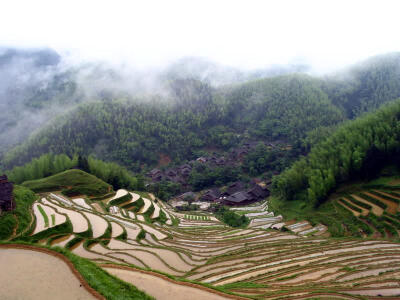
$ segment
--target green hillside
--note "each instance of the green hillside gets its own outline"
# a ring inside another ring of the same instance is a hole
[[[372,113],[368,114],[342,126],[332,135],[312,148],[308,156],[301,158],[289,169],[273,179],[273,196],[271,202],[274,209],[289,218],[305,218],[315,223],[321,222],[329,226],[332,234],[340,236],[345,235],[355,235],[391,237],[398,237],[398,191],[400,139],[400,99]]]
[[[287,200],[301,199],[315,206],[324,201],[329,193],[340,183],[355,178],[372,178],[387,162],[396,163],[400,147],[399,137],[400,133],[400,100],[388,105],[375,112],[368,114],[342,126],[331,136],[311,149],[309,155],[299,160],[289,169],[274,179],[275,194]]]
[[[108,193],[112,190],[111,186],[98,178],[83,171],[76,169],[72,169],[52,176],[36,180],[26,181],[21,185],[37,192],[44,192],[49,191],[62,190],[62,193],[69,196],[77,195],[100,196]]]
[[[136,98],[102,97],[103,100],[83,104],[56,119],[20,145],[5,154],[2,162],[5,170],[23,164],[45,153],[65,153],[70,156],[79,153],[86,155],[93,154],[102,159],[118,162],[129,169],[137,171],[147,167],[156,165],[161,155],[168,154],[173,161],[177,163],[196,158],[199,151],[210,148],[225,152],[248,140],[283,141],[293,147],[290,156],[295,157],[308,151],[310,143],[320,140],[332,132],[335,126],[366,111],[373,111],[384,103],[400,97],[400,55],[395,53],[374,57],[335,75],[324,77],[314,77],[302,74],[284,75],[217,87],[196,79],[186,78],[165,79],[164,86],[168,92],[162,95],[142,96]],[[290,160],[283,167],[289,166]]]
[[[302,75],[290,75],[251,82],[236,86],[227,87],[222,91],[217,91],[206,84],[193,80],[177,82],[174,86],[174,98],[171,102],[159,101],[149,102],[116,100],[99,102],[83,105],[45,128],[27,142],[6,155],[4,162],[6,167],[23,164],[32,158],[48,152],[72,154],[77,153],[94,153],[104,159],[117,161],[129,167],[138,169],[144,163],[152,165],[157,162],[161,153],[167,153],[176,161],[193,158],[196,151],[212,146],[225,151],[247,139],[282,140],[295,144],[300,144],[300,139],[305,137],[307,132],[319,126],[330,126],[342,121],[343,117],[338,109],[331,105],[327,96],[319,87],[318,80]]]

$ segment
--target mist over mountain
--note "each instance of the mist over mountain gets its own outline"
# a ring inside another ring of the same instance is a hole
[[[400,96],[400,54],[396,53],[374,57],[338,72],[322,76],[303,74],[312,68],[303,64],[284,66],[273,66],[267,69],[251,70],[242,70],[212,62],[204,58],[186,57],[163,67],[143,70],[124,64],[117,65],[105,62],[71,62],[49,49],[25,50],[9,50],[2,52],[1,61],[2,75],[7,78],[2,83],[0,99],[5,118],[1,119],[0,149],[4,154],[20,143],[19,150],[6,155],[8,167],[26,162],[32,157],[51,151],[59,153],[64,151],[71,155],[77,152],[95,153],[102,158],[130,164],[134,162],[136,170],[142,162],[151,165],[156,163],[161,152],[171,153],[171,157],[180,160],[191,158],[196,151],[212,146],[226,150],[245,141],[239,135],[248,140],[282,140],[294,146],[293,158],[304,150],[302,144],[313,140],[326,130],[319,127],[333,126],[345,120],[354,118],[367,111],[374,110],[384,103]],[[310,132],[314,135],[306,142]],[[136,115],[137,121],[131,118]]]
[[[105,62],[72,62],[50,48],[27,49],[2,47],[0,51],[0,108],[3,113],[0,123],[2,130],[0,134],[0,153],[24,140],[34,131],[50,121],[54,117],[64,113],[80,103],[99,100],[108,100],[118,98],[145,97],[158,95],[169,99],[171,91],[171,81],[190,78],[206,82],[214,86],[233,83],[280,74],[288,73],[299,70],[299,66],[274,66],[270,69],[251,71],[246,71],[231,67],[221,65],[203,58],[189,57],[181,59],[167,66],[145,70],[139,70],[125,64],[118,65]]]

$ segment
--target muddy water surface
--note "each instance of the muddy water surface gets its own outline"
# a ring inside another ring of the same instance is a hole
[[[110,268],[103,268],[113,275],[118,277],[123,280],[135,285],[137,287],[157,299],[191,300],[216,300],[229,299],[200,289],[192,287],[180,285],[155,276],[133,271]]]
[[[2,271],[0,274],[0,283],[1,287],[0,294],[0,299],[28,299],[32,300],[55,299],[65,300],[74,299],[96,299],[83,287],[79,281],[71,271],[65,262],[57,258],[45,253],[30,250],[20,249],[0,249],[0,267]]]

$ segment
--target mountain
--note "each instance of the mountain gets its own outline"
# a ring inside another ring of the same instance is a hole
[[[45,153],[94,154],[102,159],[116,161],[135,171],[146,169],[157,164],[161,156],[166,155],[175,163],[194,159],[209,149],[225,153],[249,141],[280,142],[288,146],[287,160],[280,156],[267,163],[273,165],[280,161],[280,170],[288,166],[297,157],[308,152],[310,146],[335,131],[337,125],[366,111],[372,111],[388,101],[400,96],[399,72],[400,62],[398,53],[375,57],[334,75],[318,77],[302,74],[289,74],[249,80],[256,77],[303,68],[302,66],[290,66],[281,70],[246,72],[216,64],[203,59],[191,58],[182,59],[163,70],[158,70],[146,76],[141,72],[100,63],[90,63],[78,65],[68,65],[62,60],[46,58],[57,56],[49,54],[38,54],[32,51],[21,55],[4,55],[3,62],[10,61],[3,66],[10,66],[29,57],[42,63],[31,63],[32,71],[26,72],[36,79],[32,85],[22,85],[18,92],[9,93],[10,88],[2,89],[8,96],[0,98],[6,117],[2,121],[3,130],[0,136],[0,148],[3,153],[2,165],[7,168],[23,164]],[[21,70],[16,67],[18,76],[22,76]]]

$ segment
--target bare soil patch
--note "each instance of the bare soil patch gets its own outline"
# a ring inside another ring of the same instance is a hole
[[[386,210],[387,210],[388,213],[392,214],[396,214],[396,213],[399,209],[399,205],[396,203],[392,201],[382,198],[380,198],[380,201],[384,203],[388,206]],[[382,194],[386,196],[392,197],[400,200],[400,198],[397,197],[384,192],[383,191],[375,190],[377,192]]]
[[[383,214],[384,210],[380,207],[364,199],[363,198],[353,194],[352,197],[357,200],[364,203],[369,205],[371,206],[371,210],[375,215],[380,216]],[[370,194],[367,192],[364,193],[372,197],[372,194]]]

